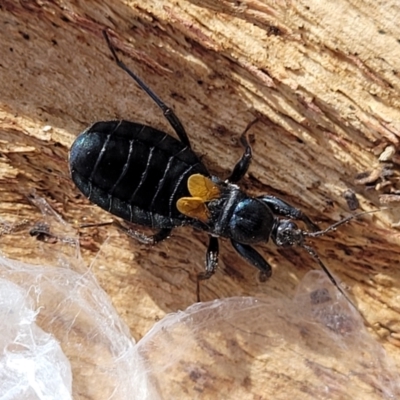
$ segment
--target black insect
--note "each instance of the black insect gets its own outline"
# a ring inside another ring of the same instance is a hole
[[[69,160],[72,179],[76,185],[88,199],[107,211],[127,221],[159,230],[152,236],[147,236],[132,229],[127,229],[128,234],[144,243],[155,244],[167,238],[177,226],[189,225],[209,233],[209,244],[207,250],[205,272],[198,275],[197,292],[199,298],[199,281],[212,277],[218,264],[218,237],[228,238],[237,252],[252,265],[259,269],[264,279],[271,277],[271,265],[251,246],[260,243],[267,243],[270,237],[277,246],[288,247],[296,245],[303,247],[314,257],[336,287],[340,289],[335,280],[314,251],[304,243],[306,236],[319,236],[347,221],[342,221],[322,231],[300,210],[276,197],[268,195],[250,197],[235,184],[247,173],[252,157],[252,151],[246,136],[247,128],[240,139],[245,151],[234,167],[228,179],[224,181],[211,175],[200,159],[192,150],[187,133],[176,115],[154,92],[119,59],[106,31],[104,36],[117,65],[130,75],[158,106],[178,136],[178,140],[168,134],[146,125],[125,121],[115,121],[97,122],[79,135],[71,147]],[[296,226],[292,219],[303,221],[312,232],[303,231]]]

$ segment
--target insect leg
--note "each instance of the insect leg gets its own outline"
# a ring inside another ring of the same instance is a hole
[[[271,277],[272,272],[272,268],[268,263],[255,249],[248,245],[244,244],[231,240],[232,245],[237,252],[246,260],[252,265],[259,269],[261,274],[260,275],[260,279],[264,281]]]
[[[118,58],[116,51],[114,47],[111,43],[110,39],[106,30],[103,30],[103,35],[105,38],[109,48],[118,66],[132,77],[140,87],[157,105],[162,111],[164,116],[168,121],[172,127],[175,131],[179,138],[186,146],[191,147],[189,139],[187,134],[181,122],[172,109],[165,104],[135,73],[127,67],[125,63]]]
[[[207,249],[206,260],[206,265],[205,272],[198,274],[197,279],[197,301],[200,302],[200,281],[208,279],[214,274],[218,265],[218,261],[219,247],[218,240],[216,237],[210,236],[209,244]]]
[[[310,230],[315,231],[320,231],[319,227],[315,224],[300,210],[294,207],[282,200],[274,196],[265,195],[257,198],[264,202],[273,212],[275,214],[282,216],[288,217],[291,219],[300,220],[304,222]]]
[[[241,136],[240,139],[241,144],[245,147],[245,151],[240,159],[236,164],[231,174],[228,179],[229,182],[235,183],[241,180],[246,173],[248,169],[252,159],[252,150],[250,145],[247,139],[246,135],[248,131],[259,119],[255,119],[255,120],[248,124]]]
[[[158,232],[153,235],[146,235],[133,229],[124,226],[118,221],[116,220],[112,222],[126,234],[130,237],[135,239],[144,244],[154,245],[166,239],[170,236],[172,229],[168,228],[163,228]]]
[[[153,235],[146,235],[140,232],[132,230],[129,231],[131,232],[130,236],[134,238],[143,243],[147,244],[154,245],[166,239],[170,236],[172,229],[161,229],[161,230]]]

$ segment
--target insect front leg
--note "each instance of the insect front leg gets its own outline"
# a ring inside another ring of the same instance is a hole
[[[277,197],[268,195],[257,197],[257,198],[262,201],[271,209],[274,214],[287,217],[291,219],[300,220],[304,222],[311,231],[320,231],[319,227],[314,223],[300,210],[292,206],[281,199]]]
[[[252,265],[259,269],[260,273],[260,280],[264,281],[271,277],[272,273],[272,269],[268,262],[253,248],[251,246],[244,244],[231,240],[232,245],[237,252],[247,261]]]
[[[215,272],[217,268],[218,264],[219,246],[218,240],[216,237],[210,236],[209,244],[207,250],[206,257],[206,261],[205,272],[198,274],[197,279],[197,301],[200,302],[200,281],[209,279]]]

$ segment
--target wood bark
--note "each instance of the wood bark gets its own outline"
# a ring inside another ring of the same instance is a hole
[[[70,225],[111,220],[109,216],[81,196],[69,178],[68,151],[75,137],[94,121],[120,119],[140,122],[173,134],[172,129],[152,101],[114,64],[101,32],[107,26],[121,57],[177,114],[189,134],[193,148],[214,175],[226,178],[243,151],[238,138],[249,122],[260,119],[250,130],[254,160],[241,186],[252,195],[271,193],[300,208],[322,228],[357,211],[385,210],[362,216],[311,243],[325,264],[337,276],[364,317],[369,330],[400,366],[400,330],[398,301],[400,297],[398,180],[400,124],[399,77],[400,43],[400,4],[393,0],[382,3],[367,1],[276,1],[183,0],[109,1],[1,1],[0,67],[1,96],[0,109],[0,212],[4,224],[40,220],[40,211],[26,200],[31,190],[44,197]],[[94,263],[93,271],[136,339],[140,339],[158,318],[196,302],[195,277],[203,268],[208,235],[185,228],[175,230],[171,238],[155,247],[140,246],[112,227],[80,229],[82,254],[88,266],[101,249],[106,264]],[[256,247],[273,266],[273,277],[266,284],[257,281],[257,271],[239,258],[226,240],[220,245],[220,268],[213,278],[202,285],[202,301],[232,296],[293,296],[295,287],[308,270],[319,267],[303,249],[277,250],[271,243]],[[2,236],[2,251],[11,257],[31,262],[36,242],[24,232]],[[344,194],[351,189],[361,205],[352,212]],[[262,389],[251,388],[255,398],[263,398]]]

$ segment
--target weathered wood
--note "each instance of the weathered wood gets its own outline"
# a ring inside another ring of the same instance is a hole
[[[27,201],[26,196],[32,189],[47,200],[71,224],[109,220],[109,216],[81,197],[68,176],[68,149],[76,135],[94,121],[121,118],[141,122],[171,132],[160,111],[113,62],[101,34],[102,29],[109,26],[115,44],[121,51],[121,56],[167,104],[172,106],[188,131],[195,151],[202,156],[212,172],[226,177],[242,151],[238,139],[245,126],[256,117],[261,119],[251,130],[254,161],[242,184],[252,194],[271,193],[303,209],[314,221],[324,227],[351,213],[342,194],[349,188],[355,192],[363,210],[379,209],[379,194],[396,194],[399,162],[397,151],[400,134],[399,74],[400,46],[400,4],[395,1],[381,3],[356,1],[314,2],[213,1],[133,1],[128,4],[110,1],[20,2],[3,0],[1,4],[0,67],[1,100],[0,105],[0,140],[1,218],[5,221],[38,220],[39,211]],[[195,275],[202,270],[207,237],[188,228],[176,230],[171,239],[153,248],[138,245],[109,227],[81,231],[84,259],[89,263],[111,233],[111,238],[102,249],[107,264],[94,264],[96,276],[131,329],[134,337],[139,338],[165,313],[184,308],[195,302]],[[400,284],[398,223],[400,215],[395,203],[389,203],[389,209],[360,218],[313,242],[316,251],[348,290],[372,332],[400,366],[399,309]],[[228,242],[221,245],[220,271],[202,286],[203,300],[233,296],[293,295],[294,288],[307,271],[318,265],[302,250],[277,251],[271,244],[258,247],[274,267],[273,277],[266,283],[258,283],[255,269],[245,264],[233,251]],[[32,252],[27,250],[26,237],[20,235],[21,243],[3,237],[2,251],[19,259],[28,259]],[[364,171],[377,171],[377,179],[354,179]],[[384,165],[393,175],[381,178]]]

